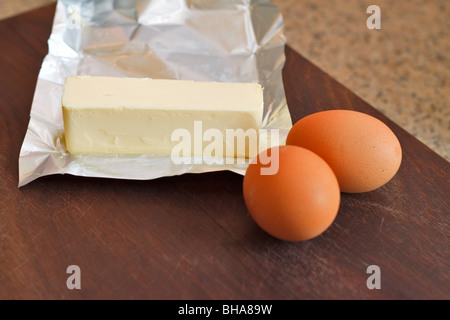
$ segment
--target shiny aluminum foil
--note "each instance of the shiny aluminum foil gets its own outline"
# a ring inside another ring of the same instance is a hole
[[[279,129],[279,144],[284,143],[292,122],[286,102],[281,72],[285,62],[283,20],[279,9],[267,0],[95,0],[74,1],[62,0],[57,3],[52,32],[48,41],[49,51],[42,64],[31,109],[29,124],[19,157],[19,188],[39,177],[52,174],[69,174],[81,176],[129,179],[152,179],[165,176],[226,170],[244,174],[248,163],[237,163],[195,164],[202,161],[191,161],[192,164],[174,164],[169,155],[152,155],[94,154],[74,155],[67,152],[64,142],[64,129],[62,116],[61,99],[65,77],[73,75],[93,75],[139,77],[230,82],[258,82],[264,87],[264,107],[263,128]]]

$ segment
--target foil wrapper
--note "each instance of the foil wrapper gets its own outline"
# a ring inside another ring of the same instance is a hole
[[[65,146],[61,101],[65,77],[73,75],[92,75],[138,77],[228,82],[259,82],[264,89],[264,104],[263,129],[279,129],[279,144],[283,144],[292,125],[284,91],[281,72],[285,62],[284,48],[285,41],[283,20],[279,9],[267,0],[144,0],[140,1],[118,0],[75,1],[61,0],[57,4],[52,30],[48,43],[49,51],[42,63],[31,108],[30,119],[19,157],[19,188],[39,177],[52,174],[69,174],[81,176],[126,179],[153,179],[165,176],[226,170],[244,174],[249,161],[230,163],[226,161],[208,164],[195,159],[189,163],[175,164],[169,155],[84,154],[76,155],[68,153]]]

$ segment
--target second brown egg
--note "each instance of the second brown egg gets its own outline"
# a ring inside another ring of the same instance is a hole
[[[295,124],[289,133],[286,144],[299,146],[313,151],[325,160],[335,173],[339,183],[341,191],[352,193],[367,192],[378,188],[385,184],[394,177],[400,166],[402,157],[402,150],[398,139],[388,126],[376,118],[364,113],[348,110],[329,110],[312,114],[301,119]]]

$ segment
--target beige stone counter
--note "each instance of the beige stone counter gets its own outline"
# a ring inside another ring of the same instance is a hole
[[[346,86],[448,160],[450,159],[450,2],[446,0],[388,0],[365,1],[359,0],[272,0],[275,4],[281,8],[285,23],[285,33],[289,45]],[[367,6],[374,4],[381,8],[381,30],[369,30],[366,25],[366,21],[370,14],[366,14]]]

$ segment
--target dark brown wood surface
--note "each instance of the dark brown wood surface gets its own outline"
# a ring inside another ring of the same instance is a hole
[[[363,111],[384,121],[397,135],[403,148],[403,162],[396,177],[380,189],[364,194],[343,194],[340,211],[333,225],[318,238],[302,243],[289,243],[276,240],[258,228],[248,214],[242,196],[242,176],[228,172],[186,175],[149,181],[129,181],[56,175],[41,178],[18,190],[18,155],[26,130],[38,71],[45,55],[54,12],[53,5],[0,22],[0,298],[6,299],[386,299],[450,299],[449,215],[450,211],[450,164],[311,63],[287,47],[284,80],[288,102],[294,121],[313,112],[333,108],[346,108]],[[70,264],[81,267],[81,290],[68,290],[66,269]],[[379,265],[381,272],[381,289],[369,290],[366,285],[368,265]]]

